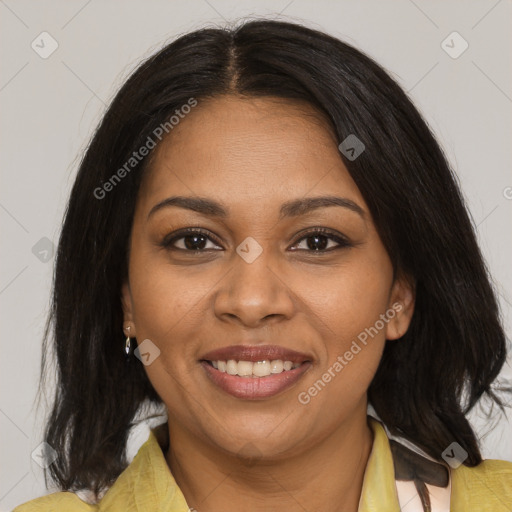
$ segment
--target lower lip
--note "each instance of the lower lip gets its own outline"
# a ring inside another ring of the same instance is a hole
[[[200,362],[210,380],[220,388],[234,397],[249,400],[255,400],[267,398],[274,396],[293,386],[302,376],[307,370],[311,366],[311,362],[306,362],[294,369],[284,371],[278,374],[272,374],[268,376],[255,378],[249,377],[242,377],[219,371],[205,361]]]

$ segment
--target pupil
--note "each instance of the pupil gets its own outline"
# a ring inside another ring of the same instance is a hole
[[[323,235],[313,235],[309,237],[308,238],[308,247],[309,249],[318,250],[324,250],[328,243],[327,238]],[[309,241],[314,239],[314,243],[310,244]],[[324,239],[323,240],[319,242],[320,239]],[[317,246],[320,245],[320,247]],[[316,243],[316,248],[315,246]]]
[[[186,248],[190,250],[194,250],[203,249],[205,245],[206,239],[207,238],[203,235],[198,234],[200,235],[189,235],[184,238]],[[190,243],[190,239],[194,239],[194,242]],[[202,239],[202,242],[197,242],[198,239]],[[196,246],[199,245],[199,247]]]

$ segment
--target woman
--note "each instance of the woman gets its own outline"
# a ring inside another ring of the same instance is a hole
[[[202,29],[179,38],[142,64],[120,90],[101,123],[83,159],[70,199],[58,248],[51,319],[60,379],[44,438],[58,456],[49,466],[49,476],[63,490],[20,506],[15,510],[198,510],[292,511],[509,510],[512,500],[512,462],[482,460],[478,440],[465,415],[483,395],[504,406],[491,387],[506,359],[506,347],[494,294],[456,180],[429,129],[406,95],[382,68],[358,50],[323,33],[289,23],[258,20],[233,29]],[[134,418],[148,404],[164,405],[169,420],[156,428],[128,466],[125,449]]]

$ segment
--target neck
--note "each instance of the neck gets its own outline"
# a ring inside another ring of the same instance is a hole
[[[178,425],[169,421],[169,431],[170,447],[166,454],[167,463],[189,506],[199,512],[242,510],[249,512],[280,511],[285,509],[289,512],[311,510],[357,512],[366,466],[373,445],[373,433],[367,421],[365,406],[358,414],[350,417],[333,432],[306,450],[292,457],[276,461],[261,460],[250,462],[241,460],[203,441]]]

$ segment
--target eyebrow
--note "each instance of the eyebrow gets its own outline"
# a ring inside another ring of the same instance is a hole
[[[320,196],[314,197],[301,198],[284,202],[280,209],[279,221],[286,218],[304,215],[319,208],[336,206],[345,208],[359,214],[364,220],[366,216],[365,211],[356,203],[350,199],[334,196]],[[207,216],[224,219],[229,216],[228,210],[224,208],[222,204],[216,201],[207,198],[194,196],[172,196],[161,201],[151,208],[147,218],[148,218],[158,211],[165,208],[174,206],[194,211]]]

